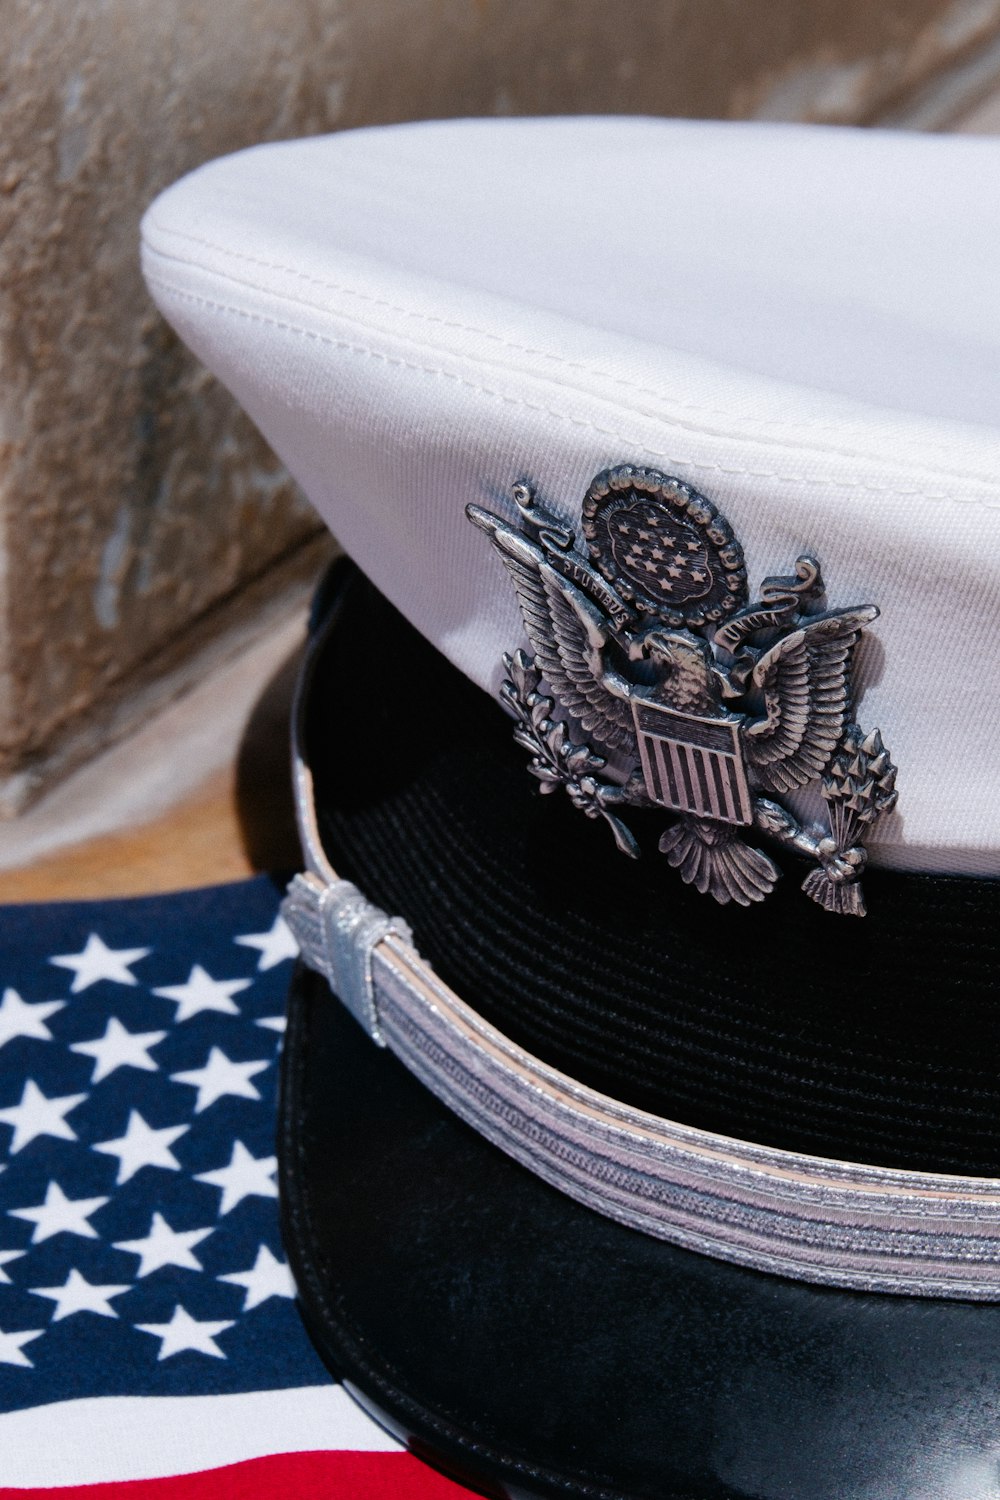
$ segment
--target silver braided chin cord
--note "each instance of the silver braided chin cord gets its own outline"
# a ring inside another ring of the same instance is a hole
[[[319,972],[373,1041],[390,1049],[429,1090],[478,1132],[542,1179],[604,1216],[653,1236],[715,1258],[808,1282],[864,1291],[1000,1302],[1000,1183],[990,1179],[913,1172],[824,1159],[736,1140],[659,1118],[586,1088],[518,1047],[449,990],[415,951],[408,926],[369,903],[353,883],[338,878],[321,845],[310,771],[302,755],[302,705],[320,648],[335,620],[336,610],[311,645],[296,711],[295,786],[300,832],[310,871],[293,879],[282,909],[309,966]]]
[[[379,1022],[377,998],[372,976],[372,956],[376,947],[392,933],[412,947],[411,929],[399,918],[391,918],[367,901],[357,887],[347,880],[337,879],[327,883],[312,873],[295,876],[280,909],[296,940],[306,963],[327,978],[333,991],[367,1033],[379,1046],[386,1046]]]

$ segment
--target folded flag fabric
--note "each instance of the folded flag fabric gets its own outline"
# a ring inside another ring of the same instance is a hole
[[[284,994],[296,946],[278,913],[279,889],[262,878],[233,885],[135,900],[6,907],[0,917],[0,1500],[44,1494],[50,1500],[252,1500],[258,1496],[454,1500],[466,1491],[420,1463],[355,1406],[318,1360],[298,1318],[279,1236],[273,1136]]]

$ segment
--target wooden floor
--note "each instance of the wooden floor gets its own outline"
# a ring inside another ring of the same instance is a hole
[[[270,853],[247,837],[234,776],[221,772],[170,812],[145,825],[90,840],[11,871],[0,872],[0,903],[65,900],[154,893],[238,880],[261,870],[294,870],[299,862],[293,820],[286,819],[279,833],[272,825],[267,828]]]

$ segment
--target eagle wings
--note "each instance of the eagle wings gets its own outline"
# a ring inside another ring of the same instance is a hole
[[[851,712],[850,668],[853,651],[865,626],[879,614],[873,605],[810,616],[757,655],[743,692],[723,681],[718,668],[718,717],[730,716],[727,709],[743,713],[740,736],[748,767],[760,791],[783,793],[799,788],[822,775],[841,743]],[[601,753],[638,760],[638,746],[630,698],[634,687],[626,676],[630,646],[635,650],[638,637],[626,629],[615,630],[607,613],[584,589],[563,574],[541,547],[498,517],[477,507],[469,507],[470,519],[488,533],[511,578],[538,669],[563,708],[581,725]],[[581,558],[574,554],[579,577]]]
[[[471,504],[466,515],[489,536],[513,583],[533,657],[519,651],[504,659],[509,673],[500,692],[515,721],[515,739],[531,756],[528,769],[548,792],[561,785],[580,812],[607,821],[620,851],[637,857],[640,843],[619,814],[628,805],[664,808],[671,816],[658,847],[686,883],[724,904],[750,905],[767,897],[781,873],[767,853],[742,837],[750,830],[815,862],[801,889],[830,912],[865,915],[860,880],[867,858],[864,842],[876,821],[896,806],[895,769],[877,729],[867,733],[851,721],[853,652],[866,625],[879,614],[874,605],[821,611],[823,585],[818,561],[802,554],[792,575],[767,577],[751,603],[743,548],[715,503],[681,480],[628,462],[600,472],[590,483],[581,505],[582,542],[522,481],[512,487],[519,525]],[[828,808],[827,825],[800,822],[781,797],[817,781]],[[587,742],[574,744],[571,725],[579,726]]]
[[[609,620],[596,603],[552,565],[541,548],[489,512],[469,506],[470,518],[489,534],[512,579],[527,636],[533,648],[539,670],[564,709],[577,720],[603,754],[622,752],[637,754],[637,743],[627,685],[623,680],[621,694],[612,690],[615,680],[605,661],[612,640]]]
[[[763,696],[765,714],[743,724],[742,739],[747,758],[762,789],[780,793],[800,788],[822,775],[841,742],[852,708],[850,673],[852,654],[865,626],[879,615],[876,606],[864,606],[814,616],[768,649],[753,667],[752,684]]]

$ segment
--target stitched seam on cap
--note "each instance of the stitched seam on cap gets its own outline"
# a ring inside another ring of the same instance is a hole
[[[620,443],[624,443],[653,459],[663,459],[695,471],[768,480],[784,483],[958,504],[973,504],[989,510],[1000,510],[1000,498],[992,502],[985,494],[965,497],[949,492],[929,492],[918,487],[902,489],[891,484],[882,485],[836,477],[828,478],[708,463],[667,454],[661,450],[637,444],[635,439],[587,419],[499,391],[437,366],[425,365],[291,323],[184,290],[150,273],[146,281],[175,298],[216,311],[227,313],[396,367],[450,381],[483,396],[550,417],[556,421],[587,429]],[[850,460],[863,459],[863,454],[837,449],[811,450],[803,448],[803,452]],[[983,476],[954,471],[955,477],[986,485]],[[703,429],[691,429],[700,436],[732,439],[731,435],[714,433]],[[675,428],[685,426],[665,415],[655,419]],[[789,448],[788,444],[775,443],[771,446]]]
[[[420,311],[341,283],[314,276],[286,264],[253,256],[169,227],[151,217],[150,222],[159,233],[201,246],[228,259],[289,275],[311,286],[316,286],[411,319],[452,331],[472,334],[512,352],[540,358],[566,369],[591,375],[634,394],[662,400],[663,392],[608,372],[587,361],[568,360],[553,351],[519,343],[482,327]],[[160,257],[249,287],[267,294],[293,300],[287,293],[227,275],[194,259],[171,254],[147,242],[147,250]],[[678,409],[737,421],[748,425],[758,421],[755,417],[735,417],[727,410],[697,402],[675,400],[671,403]],[[800,422],[773,421],[769,424],[776,430],[823,432],[836,432],[842,423],[805,420]],[[932,444],[931,449],[944,455],[944,450]]]

